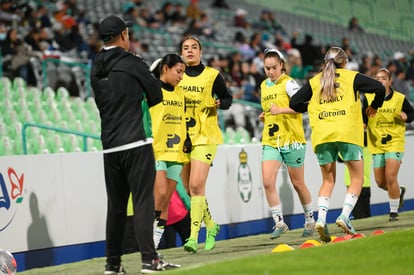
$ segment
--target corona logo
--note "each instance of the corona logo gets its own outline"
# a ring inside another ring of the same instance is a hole
[[[23,195],[24,187],[24,174],[18,175],[14,169],[9,167],[6,176],[0,173],[0,232],[6,229],[12,222],[17,212],[18,208],[22,202],[24,197]]]

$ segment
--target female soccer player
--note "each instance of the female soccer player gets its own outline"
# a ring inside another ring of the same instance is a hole
[[[192,144],[191,152],[189,153],[190,163],[184,165],[182,173],[183,182],[190,194],[191,198],[191,208],[190,212],[191,220],[191,232],[190,237],[184,245],[184,250],[195,253],[197,250],[199,232],[202,221],[204,221],[207,231],[207,235],[205,243],[205,250],[212,250],[215,246],[215,239],[220,227],[213,220],[210,213],[205,195],[205,190],[208,173],[217,150],[217,145],[223,143],[222,135],[218,123],[217,108],[228,109],[232,102],[232,97],[227,89],[225,81],[217,69],[204,65],[201,61],[202,50],[200,41],[194,37],[190,36],[184,38],[179,45],[179,51],[186,64],[186,68],[183,80],[179,83],[179,87],[184,91],[187,127]]]
[[[348,61],[348,57],[342,48],[332,46],[325,55],[323,71],[311,78],[291,99],[290,107],[298,112],[308,111],[312,131],[311,138],[312,144],[320,166],[323,180],[319,191],[318,204],[318,217],[315,227],[319,234],[322,241],[327,243],[331,240],[326,223],[326,218],[329,207],[330,199],[336,180],[336,163],[339,152],[349,170],[351,183],[347,189],[341,214],[336,220],[336,225],[344,230],[348,234],[355,234],[354,230],[349,219],[350,214],[354,207],[361,191],[363,180],[363,142],[364,132],[359,92],[375,93],[375,97],[366,111],[368,116],[373,117],[384,100],[385,90],[381,83],[365,75],[344,68]]]
[[[187,159],[184,150],[184,142],[187,135],[184,112],[184,94],[181,89],[176,89],[177,84],[182,80],[185,69],[185,64],[181,57],[176,54],[167,54],[161,59],[159,59],[152,64],[151,71],[161,80],[163,98],[162,102],[150,108],[151,119],[153,138],[154,139],[153,146],[155,158],[156,175],[154,189],[155,210],[154,239],[155,248],[157,248],[164,231],[168,218],[168,208],[171,197],[179,180],[183,164]]]
[[[264,126],[262,136],[262,174],[264,187],[266,196],[275,225],[274,230],[271,235],[271,239],[277,238],[288,230],[288,226],[284,223],[281,203],[276,186],[276,179],[283,162],[287,165],[289,176],[302,204],[305,215],[305,222],[303,236],[309,236],[313,235],[315,222],[313,216],[311,195],[304,181],[304,163],[306,148],[306,143],[302,121],[302,115],[289,108],[289,100],[299,89],[299,85],[291,77],[286,74],[286,62],[281,52],[275,49],[266,49],[264,57],[264,69],[267,79],[262,82],[261,87],[261,103],[263,111],[259,117],[264,121]]]
[[[405,187],[400,187],[397,177],[404,153],[406,124],[414,120],[414,112],[413,108],[405,96],[405,95],[391,88],[392,80],[390,72],[384,68],[380,68],[376,74],[376,78],[385,88],[385,99],[382,107],[378,109],[376,117],[367,117],[367,127],[368,149],[373,153],[374,174],[377,185],[388,192],[390,210],[389,217],[390,221],[398,221],[398,211],[403,205],[403,196],[405,191]],[[367,94],[364,106],[372,102],[373,98],[371,94]]]

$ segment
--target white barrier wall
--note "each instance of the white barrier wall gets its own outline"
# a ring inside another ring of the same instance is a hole
[[[4,157],[0,157],[0,172],[5,182],[6,190],[0,188],[0,246],[14,252],[18,252],[42,248],[68,245],[104,240],[106,200],[103,172],[102,153],[75,153],[70,154],[36,155]],[[5,207],[7,195],[10,201],[9,208]],[[10,174],[10,168],[14,171]]]
[[[43,248],[63,246],[104,240],[106,205],[106,197],[103,172],[102,153],[70,153],[63,154],[16,156],[0,157],[0,246],[12,252],[20,252]],[[228,224],[246,221],[259,220],[270,216],[261,183],[261,147],[258,143],[247,145],[226,145],[220,146],[208,179],[207,194],[210,209],[215,219],[221,224]],[[281,169],[277,181],[285,215],[302,213],[302,208],[285,169]],[[407,186],[406,199],[414,199],[414,187],[410,185],[413,177],[414,149],[414,136],[408,136],[406,150],[399,176],[400,184]],[[321,180],[320,170],[310,145],[308,145],[305,165],[306,181],[311,192],[315,211],[317,210],[316,200]],[[345,189],[343,182],[343,164],[338,163],[337,184],[332,197],[331,209],[338,209],[342,207]],[[372,176],[372,193],[371,200],[373,204],[387,202],[387,193],[377,188]],[[239,157],[243,149],[246,154]]]

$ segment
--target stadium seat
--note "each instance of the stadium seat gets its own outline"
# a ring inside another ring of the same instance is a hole
[[[62,140],[61,134],[51,132],[46,138],[46,142],[49,152],[54,153],[64,153],[65,151],[65,147]]]
[[[12,89],[16,91],[17,89],[22,88],[25,90],[27,86],[27,85],[24,79],[20,77],[16,77],[16,79],[15,77],[12,83]]]
[[[11,80],[7,77],[4,76],[0,78],[0,91],[1,91],[6,88],[11,88],[12,84]]]
[[[22,123],[20,122],[16,122],[15,125],[14,130],[10,135],[14,142],[14,150],[15,154],[19,155],[23,153],[22,140]]]
[[[42,135],[38,135],[37,138],[37,143],[31,143],[33,144],[33,148],[32,148],[35,154],[39,154],[50,153],[45,137]]]
[[[0,136],[8,136],[8,129],[5,122],[2,120],[0,120]]]
[[[0,156],[14,155],[13,145],[13,141],[7,136],[2,136],[2,140],[1,138],[2,143],[0,146]]]
[[[45,100],[51,98],[55,99],[56,95],[55,91],[49,86],[48,86],[43,89],[42,99]]]
[[[362,54],[366,52],[379,53],[383,59],[388,60],[396,50],[407,52],[413,48],[412,44],[414,29],[413,0],[386,1],[352,0],[337,1],[331,0],[313,0],[306,3],[300,0],[283,1],[279,0],[271,1],[252,0],[246,1],[227,0],[231,7],[241,6],[247,10],[251,21],[258,20],[261,10],[267,8],[275,12],[276,17],[289,34],[297,30],[303,34],[310,33],[315,38],[315,42],[323,45],[338,44],[343,36],[349,37],[356,51]],[[18,77],[11,80],[6,77],[0,78],[0,104],[1,120],[5,124],[9,134],[16,123],[34,122],[62,128],[76,130],[80,129],[91,134],[98,135],[100,131],[100,121],[99,112],[92,97],[79,97],[71,98],[66,87],[53,90],[61,74],[75,74],[78,87],[84,88],[86,81],[81,67],[75,68],[54,61],[45,63],[46,71],[42,71],[42,60],[31,60],[38,83],[37,87],[28,87],[22,78]],[[203,59],[221,54],[226,55],[234,50],[234,35],[236,31],[241,31],[249,38],[254,29],[240,29],[232,26],[234,9],[221,9],[211,8],[209,1],[199,1],[200,8],[209,14],[219,32],[215,39],[201,38],[203,43]],[[181,33],[166,32],[142,27],[134,28],[141,43],[150,44],[149,62],[169,52],[175,52],[178,44],[182,37]],[[122,4],[126,1],[96,0],[78,0],[79,5],[86,8],[86,17],[92,22],[98,21],[107,14],[121,12]],[[352,15],[356,15],[367,32],[362,35],[347,31],[347,22]],[[244,133],[237,131],[230,133],[224,132],[224,138],[232,143],[245,141]],[[54,135],[52,131],[38,129],[36,133],[29,131],[34,139],[40,134],[46,137]],[[160,8],[165,1],[156,0],[145,3],[154,11]],[[101,148],[100,141],[88,139],[88,144],[97,145],[92,147]],[[400,38],[405,33],[405,41],[385,39],[391,37]],[[43,77],[46,72],[48,87],[43,88]],[[92,31],[91,25],[87,24],[86,31]],[[10,135],[11,142],[16,142],[16,138]],[[412,42],[405,42],[409,36]]]
[[[67,100],[70,96],[69,92],[64,86],[58,88],[56,94],[56,98],[58,101]]]
[[[80,97],[76,97],[72,102],[71,107],[73,111],[75,114],[84,108],[85,103],[84,102]]]

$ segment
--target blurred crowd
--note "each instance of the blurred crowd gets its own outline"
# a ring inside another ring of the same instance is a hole
[[[245,100],[255,104],[260,103],[259,87],[264,78],[262,57],[265,48],[276,48],[284,54],[288,64],[288,73],[300,83],[319,71],[325,52],[331,45],[315,44],[312,34],[296,32],[287,34],[282,22],[278,22],[275,11],[267,9],[261,10],[259,18],[250,17],[246,10],[240,7],[231,7],[223,0],[212,0],[208,9],[201,8],[198,0],[178,2],[160,1],[160,6],[155,9],[143,0],[130,0],[122,3],[121,9],[112,11],[134,22],[137,28],[144,28],[184,35],[192,34],[205,41],[214,41],[221,35],[216,23],[211,17],[211,11],[226,10],[228,15],[232,17],[226,24],[235,29],[234,36],[229,43],[231,51],[205,56],[204,63],[216,68],[222,72],[235,99]],[[69,57],[74,60],[89,64],[102,45],[97,30],[99,23],[90,19],[80,0],[40,1],[0,0],[0,44],[3,61],[3,74],[11,78],[18,76],[24,78],[29,85],[38,85],[39,76],[36,72],[35,60],[41,60],[46,57]],[[414,72],[414,53],[395,52],[390,60],[382,60],[378,54],[369,52],[358,52],[347,37],[343,37],[340,45],[347,53],[349,57],[348,68],[373,76],[378,68],[385,67],[394,75],[393,87],[406,95],[408,99],[413,100]],[[226,112],[226,126],[250,128],[251,135],[255,135],[252,117],[257,115],[257,111],[247,106],[237,106],[237,100],[232,109]],[[141,54],[144,58],[154,45],[147,41],[141,41],[131,29],[131,51]],[[362,35],[364,31],[358,24],[357,18],[351,18],[349,29]]]

